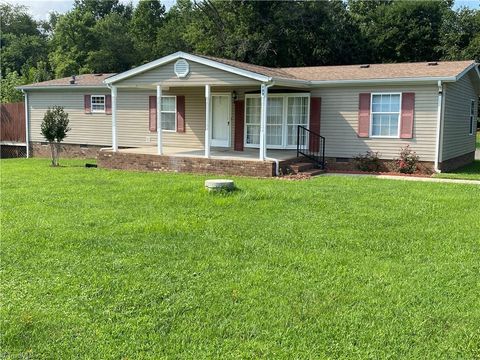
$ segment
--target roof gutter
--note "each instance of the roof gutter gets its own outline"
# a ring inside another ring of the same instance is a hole
[[[387,84],[397,83],[401,84],[405,83],[428,82],[435,83],[439,81],[446,82],[453,82],[457,81],[457,77],[420,77],[416,78],[402,78],[370,79],[346,80],[318,80],[310,81],[309,83],[316,86],[323,85],[327,86],[330,85],[356,85],[367,84],[371,85],[378,84]]]
[[[21,86],[15,87],[15,89],[20,90],[41,90],[60,89],[104,89],[108,87],[105,85],[52,85],[50,86]]]

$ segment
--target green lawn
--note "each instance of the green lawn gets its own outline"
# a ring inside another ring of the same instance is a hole
[[[50,168],[47,160],[1,160],[1,279],[0,283],[1,359],[71,359],[248,358],[285,359],[352,358],[467,359],[480,358],[480,186],[398,181],[369,178],[319,177],[309,181],[285,181],[274,179],[235,178],[240,189],[230,194],[207,194],[202,187],[206,176],[112,171],[82,168],[82,161],[63,161],[65,168]]]
[[[479,149],[480,149],[480,131],[477,131],[476,136],[476,148]]]
[[[434,177],[444,178],[461,179],[476,180],[480,180],[480,160],[475,160],[474,162],[468,165],[453,171],[444,173],[435,174]]]

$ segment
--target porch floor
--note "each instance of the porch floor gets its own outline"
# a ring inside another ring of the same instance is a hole
[[[245,148],[244,151],[234,151],[233,149],[225,148],[211,147],[211,158],[215,159],[230,160],[244,160],[259,161],[259,149],[253,148]],[[168,156],[173,156],[199,158],[204,158],[204,149],[175,147],[163,147],[163,155]],[[292,149],[267,149],[267,157],[270,159],[275,159],[281,161],[283,161],[297,158],[296,150]],[[156,146],[150,146],[148,147],[120,149],[118,151],[122,153],[154,155],[158,154]]]

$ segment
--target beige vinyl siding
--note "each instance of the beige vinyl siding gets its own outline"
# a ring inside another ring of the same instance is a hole
[[[191,61],[189,61],[190,71],[186,78],[178,78],[174,72],[174,65],[175,61],[171,62],[123,80],[114,83],[114,85],[121,86],[133,86],[152,85],[161,82],[165,85],[174,86],[192,86],[197,85],[199,86],[208,84],[213,85],[248,85],[260,83],[254,80]]]
[[[41,134],[41,125],[44,115],[48,108],[55,105],[62,106],[69,115],[70,126],[71,130],[68,134],[64,142],[71,144],[85,144],[107,146],[111,146],[112,134],[111,115],[107,115],[103,113],[84,114],[84,94],[91,94],[105,95],[111,92],[107,89],[68,89],[66,90],[32,90],[28,91],[30,118],[30,139],[34,142],[44,142],[45,140]]]
[[[454,83],[450,83],[446,84],[444,112],[444,124],[442,150],[442,161],[475,151],[475,134],[469,136],[470,126],[470,110],[471,100],[475,100],[475,110],[477,113],[478,97],[472,82],[471,75],[467,74],[458,81]]]
[[[401,147],[409,144],[414,151],[416,151],[422,161],[433,161],[435,156],[437,110],[437,88],[433,85],[413,85],[409,86],[371,87],[345,87],[312,89],[311,97],[322,97],[321,110],[320,132],[326,139],[326,157],[344,157],[351,158],[361,153],[363,154],[367,151],[378,151],[382,159],[392,159],[398,157]],[[359,93],[376,93],[387,92],[415,92],[414,130],[413,139],[382,138],[361,138],[357,137],[358,121]]]
[[[117,124],[118,140],[119,146],[135,147],[150,146],[156,146],[157,134],[149,131],[149,96],[156,96],[156,91],[143,91],[124,89],[119,88],[117,95]],[[185,95],[185,132],[181,133],[175,132],[163,131],[162,138],[164,146],[193,147],[203,147],[205,126],[205,102],[204,89],[198,87],[193,88],[172,88],[167,91],[163,91],[163,95]]]

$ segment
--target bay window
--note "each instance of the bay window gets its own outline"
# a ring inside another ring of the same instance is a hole
[[[310,94],[299,94],[295,93],[289,94],[277,94],[273,93],[268,95],[267,108],[266,145],[270,148],[296,148],[297,142],[297,125],[308,127],[310,99]],[[260,142],[260,124],[261,100],[259,94],[247,94],[245,100],[245,147],[258,147]],[[305,145],[307,139],[300,139],[301,143]]]

